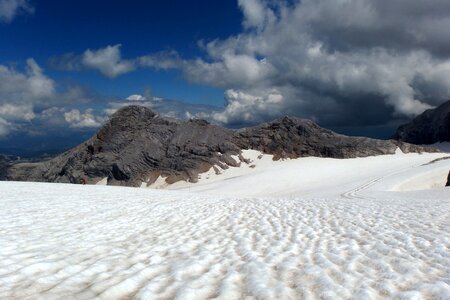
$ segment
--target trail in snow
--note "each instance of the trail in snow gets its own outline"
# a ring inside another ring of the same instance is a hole
[[[249,164],[242,163],[240,168],[229,168],[219,175],[215,175],[212,170],[201,175],[198,183],[179,182],[172,185],[160,184],[165,181],[160,178],[158,187],[174,190],[233,196],[260,197],[300,196],[303,198],[316,197],[335,197],[339,195],[346,197],[354,197],[358,193],[357,189],[365,190],[377,187],[379,183],[383,183],[379,190],[392,190],[428,189],[434,187],[444,186],[447,175],[450,168],[450,160],[437,161],[428,167],[426,164],[437,159],[448,157],[448,153],[418,154],[404,154],[399,151],[394,155],[387,155],[363,158],[345,159],[337,159],[310,157],[274,162],[271,155],[265,155],[253,150],[244,150],[243,157],[251,159]],[[359,198],[369,199],[371,195],[365,195]],[[410,181],[413,177],[416,181]]]
[[[398,171],[393,172],[389,174],[373,179],[363,184],[362,185],[352,189],[351,190],[341,194],[341,197],[349,199],[358,199],[373,200],[377,198],[367,195],[360,195],[361,191],[365,191],[371,187],[382,181],[386,181],[389,177],[392,177],[398,174],[401,174],[411,170],[416,171],[421,166],[418,166],[414,167],[409,167],[405,169]]]
[[[443,188],[421,191],[398,191],[398,187],[409,190],[411,177],[428,173],[449,166],[450,160],[444,160],[428,165],[422,165],[443,155],[428,154],[424,155],[402,155],[350,160],[331,160],[311,159],[281,162],[249,175],[244,174],[237,178],[200,185],[196,193],[117,187],[4,182],[0,185],[0,299],[58,299],[63,298],[94,299],[384,299],[450,299],[450,189]],[[239,197],[239,192],[252,194],[247,185],[253,182],[252,190],[265,189],[269,185],[280,192],[282,180],[290,178],[284,184],[291,196]],[[323,172],[324,182],[315,182],[316,172]],[[303,172],[310,173],[311,177],[305,186]],[[294,172],[300,165],[302,173],[292,179]],[[274,176],[271,182],[266,180],[271,172]]]

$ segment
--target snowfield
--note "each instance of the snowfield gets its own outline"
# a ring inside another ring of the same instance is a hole
[[[181,183],[168,187],[160,179],[155,187],[177,190],[168,190],[55,184],[0,182],[0,299],[7,299],[335,299],[450,299],[450,188],[443,188],[450,165],[450,159],[443,159],[450,154],[401,154],[343,160],[311,158],[273,162],[269,157],[248,150],[244,155],[252,159],[251,163],[223,171],[220,176],[212,172],[203,173],[198,184]]]

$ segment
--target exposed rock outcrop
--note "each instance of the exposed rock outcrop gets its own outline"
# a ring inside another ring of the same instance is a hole
[[[450,187],[450,172],[449,170],[449,174],[448,174],[446,186],[449,187]]]
[[[108,184],[117,185],[138,186],[142,182],[153,183],[160,175],[166,178],[166,182],[171,183],[181,180],[196,181],[199,173],[205,172],[212,167],[225,169],[231,166],[239,166],[240,162],[233,159],[232,155],[239,156],[242,149],[252,149],[274,155],[274,159],[291,158],[310,156],[341,158],[361,157],[395,153],[398,146],[405,152],[421,152],[427,149],[393,140],[385,141],[359,137],[347,137],[320,127],[310,120],[286,117],[253,127],[236,130],[226,129],[201,120],[181,121],[162,117],[150,109],[139,106],[128,106],[115,113],[96,135],[84,143],[50,160],[37,163],[23,163],[15,164],[7,170],[7,180],[14,180],[77,183],[95,183],[104,177],[108,178]],[[245,160],[240,156],[241,161]]]
[[[450,101],[449,101],[436,108],[428,110],[415,118],[410,122],[399,127],[393,138],[402,141],[415,144],[434,144],[434,143],[450,141]]]
[[[2,180],[6,179],[7,173],[7,171],[11,163],[11,161],[8,156],[0,154],[0,180]]]

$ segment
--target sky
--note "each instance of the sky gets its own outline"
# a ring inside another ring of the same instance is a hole
[[[165,115],[180,118],[202,118],[227,127],[249,126],[285,115],[309,118],[324,126],[344,133],[388,138],[398,125],[450,99],[450,2],[446,0],[298,0],[154,1],[98,1],[0,0],[0,149],[45,150],[62,149],[75,145],[91,135],[119,108],[129,104],[146,105]]]

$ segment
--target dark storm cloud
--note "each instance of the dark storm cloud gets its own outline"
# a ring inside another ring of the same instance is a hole
[[[411,0],[400,0],[324,1],[314,1],[308,0],[302,2],[303,9],[299,12],[299,16],[308,26],[308,31],[319,39],[323,41],[332,49],[351,51],[356,48],[367,48],[380,47],[392,49],[399,51],[409,51],[413,49],[423,49],[433,54],[448,57],[450,53],[450,41],[447,37],[450,33],[450,2],[446,0],[433,0],[429,1]]]

